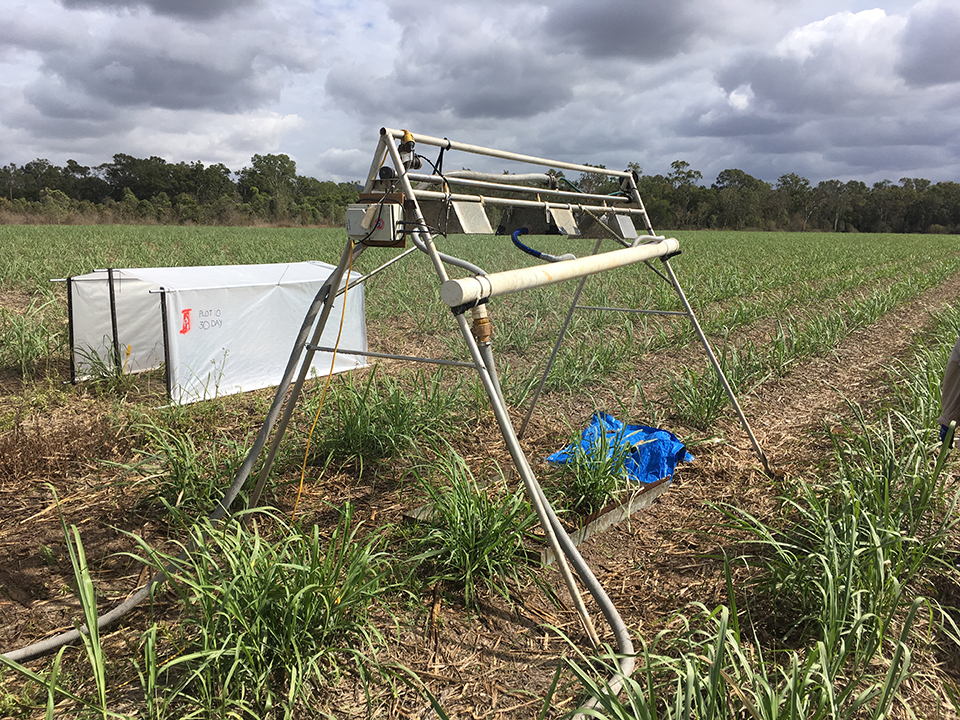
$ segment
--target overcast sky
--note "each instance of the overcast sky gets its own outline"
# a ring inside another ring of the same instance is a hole
[[[668,174],[673,160],[686,160],[710,185],[722,169],[737,168],[771,182],[791,171],[817,181],[833,178],[873,182],[911,177],[960,182],[960,0],[351,0],[0,0],[0,164],[44,158],[63,166],[69,158],[90,166],[110,161],[114,153],[216,163],[240,170],[255,153],[288,153],[297,163],[298,173],[323,179],[356,180],[366,175],[381,125],[572,162],[602,163],[617,170],[637,161],[645,174]],[[497,171],[470,158],[448,155],[444,165]]]

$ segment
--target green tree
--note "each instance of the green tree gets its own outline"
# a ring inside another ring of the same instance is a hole
[[[583,193],[607,195],[618,192],[620,189],[619,183],[616,178],[600,173],[581,173],[575,184]],[[585,163],[586,165],[600,169],[606,169],[606,166],[602,164],[596,165]]]
[[[787,198],[787,205],[789,213],[799,224],[799,230],[805,230],[815,208],[813,192],[809,180],[794,173],[781,175],[776,184],[776,190]]]
[[[12,201],[14,197],[14,188],[19,185],[19,170],[13,162],[8,165],[0,167],[0,186],[8,200]]]
[[[814,200],[819,217],[821,227],[836,232],[845,228],[845,224],[841,228],[841,221],[849,206],[849,200],[846,186],[839,180],[834,179],[819,182],[814,191]]]
[[[702,173],[698,170],[693,170],[688,162],[681,160],[676,160],[671,165],[672,171],[667,177],[672,186],[671,211],[676,221],[677,227],[683,227],[701,224],[709,214],[711,203],[698,192],[701,188],[697,184],[702,178]]]
[[[281,219],[286,217],[296,191],[296,163],[286,154],[273,154],[261,155],[257,154],[252,157],[250,166],[242,169],[239,174],[238,185],[242,198],[253,206],[256,200],[256,205],[264,210],[266,218]],[[256,198],[253,189],[257,189]]]
[[[21,180],[20,196],[28,200],[35,201],[41,201],[44,189],[63,191],[64,187],[63,178],[60,167],[53,165],[48,159],[36,159],[23,166],[20,172]]]
[[[668,176],[675,189],[694,187],[702,178],[702,173],[698,170],[692,169],[690,163],[682,160],[675,160],[671,165],[672,171]]]
[[[737,229],[761,226],[764,201],[771,188],[769,184],[750,175],[740,169],[726,169],[719,174],[713,188],[716,192],[719,215],[718,222],[719,226]]]
[[[113,162],[103,164],[98,168],[111,189],[110,195],[117,200],[123,200],[125,188],[130,190],[137,198],[150,198],[162,192],[172,193],[181,190],[175,186],[174,166],[167,163],[165,159],[155,156],[143,159],[119,153],[113,156]]]

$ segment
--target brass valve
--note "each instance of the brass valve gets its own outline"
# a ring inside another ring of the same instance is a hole
[[[493,326],[489,318],[485,304],[476,307],[471,310],[473,321],[471,331],[478,343],[490,343],[493,335]]]

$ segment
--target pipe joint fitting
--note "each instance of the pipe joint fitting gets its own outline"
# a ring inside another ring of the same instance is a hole
[[[490,320],[486,304],[481,304],[471,309],[472,323],[471,331],[478,344],[487,344],[491,342],[493,334],[493,326]]]
[[[493,326],[488,317],[474,318],[471,331],[478,344],[490,343],[493,335]]]

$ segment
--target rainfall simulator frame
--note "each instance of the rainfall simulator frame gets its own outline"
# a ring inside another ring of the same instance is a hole
[[[310,308],[287,372],[299,362],[300,372],[289,393],[253,496],[258,499],[315,352],[334,353],[338,349],[319,343],[337,296],[351,288],[343,282],[359,253],[379,247],[404,249],[357,282],[365,282],[407,258],[426,257],[435,269],[441,301],[448,307],[467,348],[470,361],[413,357],[363,351],[347,351],[370,357],[464,366],[476,370],[513,462],[544,531],[549,553],[555,560],[588,637],[596,647],[601,643],[574,578],[574,571],[596,601],[616,639],[623,677],[633,672],[633,645],[628,631],[615,607],[555,515],[519,442],[530,420],[570,322],[589,276],[630,265],[651,272],[674,289],[683,311],[646,310],[641,308],[589,308],[599,310],[685,316],[689,320],[765,471],[771,469],[669,262],[680,252],[679,240],[655,234],[640,196],[635,173],[541,158],[383,127],[358,202],[347,208],[345,221],[348,237],[337,266]],[[515,428],[504,401],[494,362],[491,304],[497,297],[565,281],[577,281],[567,314],[520,427]],[[534,266],[489,273],[469,260],[444,253],[437,243],[447,234],[494,234],[486,207],[501,209],[497,234],[509,234],[517,248],[542,261]],[[522,238],[527,234],[587,237],[598,239],[591,255],[554,255],[528,246]],[[561,183],[557,170],[612,176],[621,190],[613,195],[585,193]],[[458,164],[463,156],[484,156],[520,166],[521,172],[487,173],[468,170],[443,171],[443,161],[456,153]],[[422,147],[436,148],[436,161],[419,154]],[[452,268],[465,277],[452,278],[447,271]],[[601,252],[605,243],[614,247]]]

